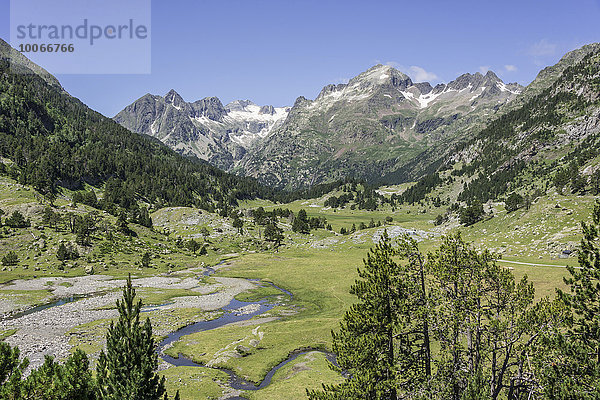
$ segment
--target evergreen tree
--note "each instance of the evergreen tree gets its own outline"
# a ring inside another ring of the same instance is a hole
[[[207,253],[207,245],[205,244],[203,244],[199,252],[199,255],[207,255],[208,251]]]
[[[359,270],[359,279],[350,289],[359,299],[343,317],[339,333],[333,333],[333,348],[341,368],[351,376],[338,385],[324,385],[322,391],[307,391],[309,399],[434,399],[438,400],[525,399],[540,393],[539,365],[549,364],[546,351],[540,350],[541,339],[546,333],[559,331],[563,313],[560,303],[543,299],[534,303],[534,288],[525,276],[517,283],[510,271],[495,264],[493,255],[486,251],[479,253],[461,239],[460,234],[444,237],[441,246],[425,260],[415,241],[406,236],[393,247],[386,232],[380,242],[369,252],[364,269]]]
[[[583,237],[581,241],[581,248],[578,255],[580,270],[571,266],[567,267],[571,276],[564,279],[570,289],[570,293],[566,293],[559,290],[559,296],[571,307],[573,314],[568,331],[562,335],[558,343],[561,348],[562,362],[554,366],[555,370],[550,380],[553,391],[551,395],[555,398],[565,399],[569,398],[596,399],[600,398],[600,243],[600,201],[596,200],[592,215],[591,223],[582,222]]]
[[[64,243],[61,243],[57,251],[57,256],[58,260],[63,261],[68,260],[69,258],[69,253]]]
[[[0,341],[0,399],[20,399],[20,395],[23,375],[29,364],[29,360],[26,358],[20,361],[20,350],[16,347],[13,348],[3,341]]]
[[[232,225],[232,226],[238,230],[238,234],[242,234],[243,232],[243,222],[236,214],[236,218],[234,218]]]
[[[130,275],[123,290],[123,300],[117,300],[117,306],[119,313],[119,319],[115,324],[111,323],[106,336],[106,351],[101,351],[97,366],[97,375],[99,398],[103,400],[160,400],[165,392],[164,376],[161,380],[156,372],[158,364],[158,356],[155,350],[155,344],[152,334],[152,328],[149,318],[142,325],[140,318],[141,300],[135,301],[135,291],[132,286]]]
[[[127,213],[123,208],[119,213],[118,216],[116,224],[117,226],[117,230],[124,234],[128,236],[136,236],[136,232],[131,229],[128,224]]]
[[[523,204],[524,203],[524,199],[520,194],[516,193],[512,193],[506,200],[505,203],[505,207],[508,213],[516,210],[520,208]]]
[[[202,246],[199,242],[192,238],[188,240],[187,244],[187,248],[195,254]]]
[[[144,268],[149,268],[150,266],[151,258],[150,253],[146,251],[143,255],[141,261],[141,266]]]
[[[22,228],[29,227],[30,225],[30,221],[23,216],[21,212],[17,211],[14,211],[7,219],[6,217],[5,224],[8,226],[14,228]]]
[[[483,205],[478,201],[474,201],[473,203],[465,208],[460,208],[460,223],[468,226],[473,224],[481,220],[484,216],[484,212]]]
[[[148,228],[152,228],[153,226],[153,222],[146,207],[141,207],[139,213],[138,222],[139,224]]]
[[[58,226],[61,220],[60,215],[59,213],[53,211],[51,207],[45,207],[42,216],[42,224],[56,230],[58,229]]]
[[[296,216],[292,224],[292,229],[294,232],[298,232],[304,234],[308,234],[309,232],[309,224],[306,212],[304,209],[301,209]]]
[[[1,260],[2,265],[7,266],[14,266],[18,264],[19,263],[19,259],[17,254],[13,251],[10,251],[4,255]]]
[[[279,246],[284,237],[283,238],[283,233],[282,229],[278,227],[276,223],[271,222],[266,225],[264,233],[265,237],[265,240],[269,241],[274,242],[276,246]]]
[[[208,237],[209,237],[210,233],[206,227],[202,227],[200,230],[200,232],[203,238],[204,242],[206,242]]]
[[[95,386],[89,366],[89,362],[85,353],[78,349],[62,364],[56,363],[53,357],[46,356],[44,364],[38,368],[30,371],[29,376],[24,378],[25,371],[29,364],[28,359],[19,360],[20,351],[17,347],[13,348],[4,342],[0,342],[0,399],[7,400],[31,400],[35,399],[48,400],[96,400]]]
[[[426,307],[418,273],[414,273],[423,265],[423,257],[414,251],[415,242],[406,242],[401,253],[394,248],[386,232],[383,237],[368,254],[363,269],[358,269],[359,277],[349,291],[358,297],[358,303],[354,304],[345,314],[341,323],[339,332],[333,334],[333,349],[336,354],[339,366],[350,374],[351,378],[337,385],[323,385],[323,391],[307,391],[309,399],[397,399],[399,391],[419,384],[430,371],[428,362],[429,348],[429,340],[423,333],[429,330],[414,320],[426,321],[422,307]],[[408,261],[408,266],[403,266],[395,262],[393,257],[399,255]],[[414,318],[416,313],[423,318]]]
[[[53,356],[46,356],[44,364],[32,372],[23,383],[23,387],[22,391],[27,394],[22,399],[67,400],[92,400],[96,399],[96,394],[88,359],[85,353],[80,350],[76,350],[74,354],[68,358],[64,364],[56,363]]]

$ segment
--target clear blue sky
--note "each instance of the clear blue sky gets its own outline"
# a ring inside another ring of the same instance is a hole
[[[325,84],[342,82],[378,63],[389,63],[403,70],[417,80],[428,80],[433,83],[450,81],[462,73],[491,69],[507,82],[529,83],[543,67],[556,63],[564,53],[585,44],[600,41],[600,0],[480,1],[404,1],[250,0],[214,1],[182,0],[163,1],[153,0],[152,5],[152,73],[148,75],[58,75],[59,80],[70,93],[107,116],[111,116],[145,93],[164,94],[173,87],[189,102],[208,96],[218,96],[224,104],[236,99],[250,99],[259,104],[292,105],[298,95],[313,99]],[[9,40],[8,0],[0,0],[0,37]]]

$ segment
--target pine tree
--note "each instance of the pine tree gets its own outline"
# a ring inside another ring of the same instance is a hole
[[[280,244],[284,237],[283,238],[283,233],[282,229],[278,227],[276,223],[271,222],[266,225],[264,233],[265,237],[266,240],[269,241],[274,242],[278,247]]]
[[[13,348],[3,341],[0,341],[0,399],[18,399],[22,384],[21,380],[23,375],[29,364],[29,360],[26,358],[20,361],[20,351],[17,346]]]
[[[161,380],[156,372],[158,364],[158,356],[155,350],[155,344],[152,334],[152,328],[149,318],[142,325],[140,318],[141,300],[135,301],[135,291],[132,286],[130,275],[123,290],[123,300],[117,300],[117,306],[119,313],[119,319],[115,324],[111,323],[106,338],[106,351],[101,351],[97,367],[97,377],[99,397],[102,400],[160,400],[165,392],[164,376]]]
[[[310,229],[306,212],[304,209],[301,209],[296,216],[292,224],[292,229],[294,232],[298,232],[304,234],[308,234]]]
[[[206,244],[203,244],[201,248],[200,247],[199,255],[207,255],[207,253],[208,253]]]
[[[573,316],[569,329],[558,342],[562,352],[564,361],[560,364],[556,365],[552,384],[555,398],[585,398],[596,399],[600,398],[600,243],[600,201],[597,199],[592,214],[592,223],[582,222],[583,237],[581,241],[581,247],[578,257],[580,270],[571,266],[567,267],[571,277],[563,279],[570,288],[570,293],[565,293],[559,290],[559,296],[572,308]]]
[[[236,216],[233,221],[232,226],[238,230],[238,234],[243,234],[243,222],[236,214]]]
[[[57,251],[57,256],[58,260],[63,261],[68,260],[69,258],[69,253],[64,243],[61,243]]]
[[[138,221],[139,224],[148,228],[152,228],[153,226],[153,222],[147,208],[145,207],[141,207],[140,210]]]
[[[94,382],[89,366],[89,360],[83,351],[77,350],[62,364],[56,363],[53,356],[46,356],[44,364],[36,369],[29,371],[29,376],[23,378],[25,371],[29,364],[28,359],[19,360],[20,351],[17,347],[12,348],[4,342],[0,342],[0,399],[15,400],[41,399],[46,400],[96,400],[96,395]]]
[[[17,254],[13,251],[10,251],[4,255],[1,260],[2,265],[7,266],[14,266],[18,264],[19,263],[19,259]]]
[[[30,226],[30,222],[29,219],[25,219],[25,218],[22,213],[18,211],[15,211],[5,220],[5,224],[10,227],[15,228],[25,228]]]
[[[144,268],[148,268],[150,267],[151,257],[150,253],[146,251],[143,255],[141,261],[141,266]]]
[[[415,250],[415,242],[407,243],[402,253],[394,248],[386,232],[383,237],[369,253],[364,261],[364,268],[358,270],[359,278],[351,288],[350,292],[358,297],[358,303],[354,304],[344,316],[338,333],[333,333],[333,350],[336,354],[339,366],[353,377],[337,385],[323,385],[323,391],[307,391],[309,399],[397,399],[399,389],[404,390],[421,382],[430,371],[429,363],[423,361],[429,357],[429,338],[423,335],[423,325],[412,322],[419,319],[416,315],[423,316],[422,309],[425,305],[423,299],[418,271],[423,265],[423,257]],[[407,267],[397,264],[392,257],[399,255],[409,261]],[[429,331],[425,325],[425,332]]]

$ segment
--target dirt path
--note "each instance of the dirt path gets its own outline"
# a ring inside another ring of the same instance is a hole
[[[496,261],[498,262],[502,262],[514,264],[544,267],[550,267],[567,268],[567,266],[565,265],[559,265],[543,264],[529,263],[525,262],[513,261],[501,259],[497,259]],[[575,266],[574,268],[579,269],[582,267]]]

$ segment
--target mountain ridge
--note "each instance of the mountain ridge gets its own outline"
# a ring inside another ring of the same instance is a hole
[[[173,90],[162,96],[148,94],[135,101],[114,117],[115,121],[136,132],[153,136],[183,154],[196,156],[226,170],[256,178],[269,185],[295,189],[351,176],[360,179],[368,179],[392,170],[426,148],[429,142],[450,134],[453,127],[468,115],[470,123],[482,116],[474,117],[473,111],[480,114],[513,99],[523,88],[515,83],[506,84],[491,71],[487,73],[464,74],[449,83],[433,86],[427,82],[413,82],[409,76],[390,66],[378,64],[352,78],[346,83],[325,85],[313,100],[299,96],[291,107],[258,106],[248,100],[239,100],[223,105],[218,98],[210,97],[191,103],[186,102]],[[198,102],[210,103],[201,113],[198,109]],[[367,160],[360,160],[368,152],[376,155]],[[387,148],[389,144],[399,152],[395,155]],[[347,163],[349,168],[340,168],[340,163]]]
[[[172,88],[163,96],[148,94],[141,97],[116,115],[113,119],[125,127],[137,133],[153,136],[177,151],[185,155],[194,155],[223,169],[231,169],[234,162],[242,157],[255,139],[266,135],[286,117],[288,108],[269,105],[259,106],[249,100],[236,100],[224,106],[218,97],[207,97],[188,103]]]
[[[282,126],[267,137],[257,140],[250,151],[242,158],[234,172],[254,177],[269,185],[292,189],[348,177],[366,180],[376,179],[419,154],[433,142],[455,134],[461,124],[471,127],[487,112],[493,113],[499,104],[512,100],[522,88],[517,84],[504,84],[492,71],[487,74],[464,74],[447,84],[439,84],[434,87],[425,82],[415,83],[406,75],[390,66],[376,65],[353,78],[346,84],[326,85],[313,101],[299,96]]]

